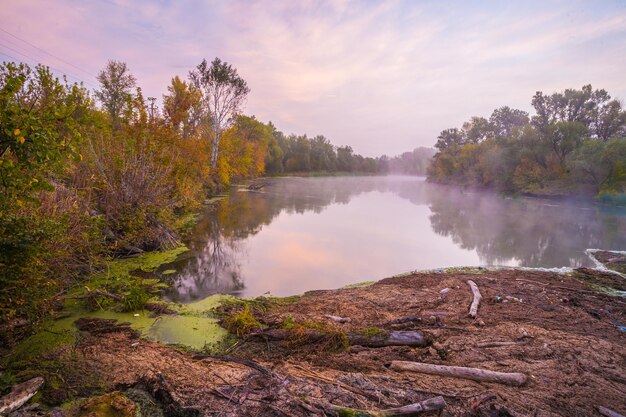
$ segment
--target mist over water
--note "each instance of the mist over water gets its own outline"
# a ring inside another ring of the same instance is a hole
[[[178,272],[166,299],[189,303],[215,293],[227,293],[250,297],[268,293],[278,296],[297,294],[314,289],[337,288],[348,284],[377,279],[412,270],[457,266],[499,265],[532,267],[593,266],[584,252],[587,248],[626,249],[626,209],[599,205],[588,202],[567,202],[528,198],[505,198],[498,195],[427,183],[422,177],[272,178],[260,192],[233,190],[230,196],[208,209],[197,226],[189,243],[191,255],[176,265]]]

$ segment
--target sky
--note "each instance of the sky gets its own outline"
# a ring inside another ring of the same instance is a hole
[[[395,155],[419,146],[433,146],[440,130],[460,126],[473,115],[489,116],[494,109],[504,105],[531,111],[530,101],[536,90],[550,93],[587,84],[606,89],[614,98],[626,99],[626,0],[552,1],[427,1],[267,0],[261,1],[121,0],[0,0],[0,59],[43,63],[72,80],[82,80],[88,88],[97,88],[96,76],[110,59],[126,62],[146,97],[162,98],[173,75],[184,77],[203,60],[218,57],[234,66],[252,89],[243,112],[265,122],[272,121],[281,132],[325,136],[336,145],[348,145],[365,156]]]

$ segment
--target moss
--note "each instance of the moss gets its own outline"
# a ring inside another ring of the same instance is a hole
[[[369,412],[361,410],[357,410],[348,408],[339,408],[341,409],[336,409],[335,411],[338,417],[377,417],[378,415],[377,413],[373,414]]]
[[[341,288],[358,288],[367,287],[372,285],[377,281],[366,281],[362,282],[351,284],[346,285]]]
[[[89,398],[74,406],[69,413],[69,417],[135,417],[137,407],[133,401],[116,391],[111,393],[97,397]]]
[[[287,341],[291,346],[300,346],[309,344],[315,342],[316,348],[325,351],[334,352],[347,350],[349,346],[347,335],[343,330],[336,329],[327,323],[314,321],[305,320],[301,322],[296,322],[290,315],[280,323],[280,328],[287,330],[289,334]]]
[[[365,336],[372,337],[384,336],[387,334],[384,330],[377,327],[370,326],[368,327],[367,327],[355,330],[355,332],[354,333]]]
[[[297,302],[301,299],[301,295],[295,295],[291,296],[282,297],[268,296],[262,296],[250,301],[257,301],[261,303],[267,301],[278,304],[285,305],[292,304]]]
[[[236,312],[225,317],[222,322],[223,326],[230,332],[239,336],[245,335],[251,332],[252,330],[266,327],[254,317],[251,311],[251,308],[249,304],[245,304],[244,308]]]
[[[160,406],[156,401],[150,394],[145,391],[135,388],[131,388],[124,392],[125,396],[133,401],[137,405],[138,409],[136,415],[138,417],[163,417],[164,415],[163,411]]]

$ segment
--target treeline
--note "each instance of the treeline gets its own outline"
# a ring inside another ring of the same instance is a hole
[[[286,136],[281,132],[277,130],[270,124],[278,148],[273,152],[274,157],[266,162],[266,173],[270,175],[285,173],[303,173],[307,172],[334,173],[388,174],[425,175],[430,161],[435,153],[434,149],[421,147],[409,152],[390,158],[384,155],[376,158],[366,157],[356,154],[350,146],[335,146],[326,139],[322,134],[309,139],[306,135],[293,135]]]
[[[503,107],[495,110],[488,119],[483,117],[473,117],[460,128],[453,128],[442,131],[435,146],[438,151],[429,169],[429,179],[436,182],[486,186],[505,192],[552,196],[575,195],[597,196],[609,201],[626,203],[626,114],[619,101],[614,99],[604,90],[594,90],[590,84],[579,90],[571,89],[549,95],[539,92],[532,97],[532,105],[537,113],[531,117],[525,111]]]

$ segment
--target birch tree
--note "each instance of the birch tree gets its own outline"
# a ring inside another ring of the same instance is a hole
[[[219,145],[223,131],[232,124],[244,103],[247,95],[250,91],[245,80],[238,75],[237,70],[227,63],[215,58],[210,65],[204,59],[189,75],[192,83],[202,94],[202,103],[204,111],[208,114],[212,129],[211,168],[216,169],[219,152]]]

